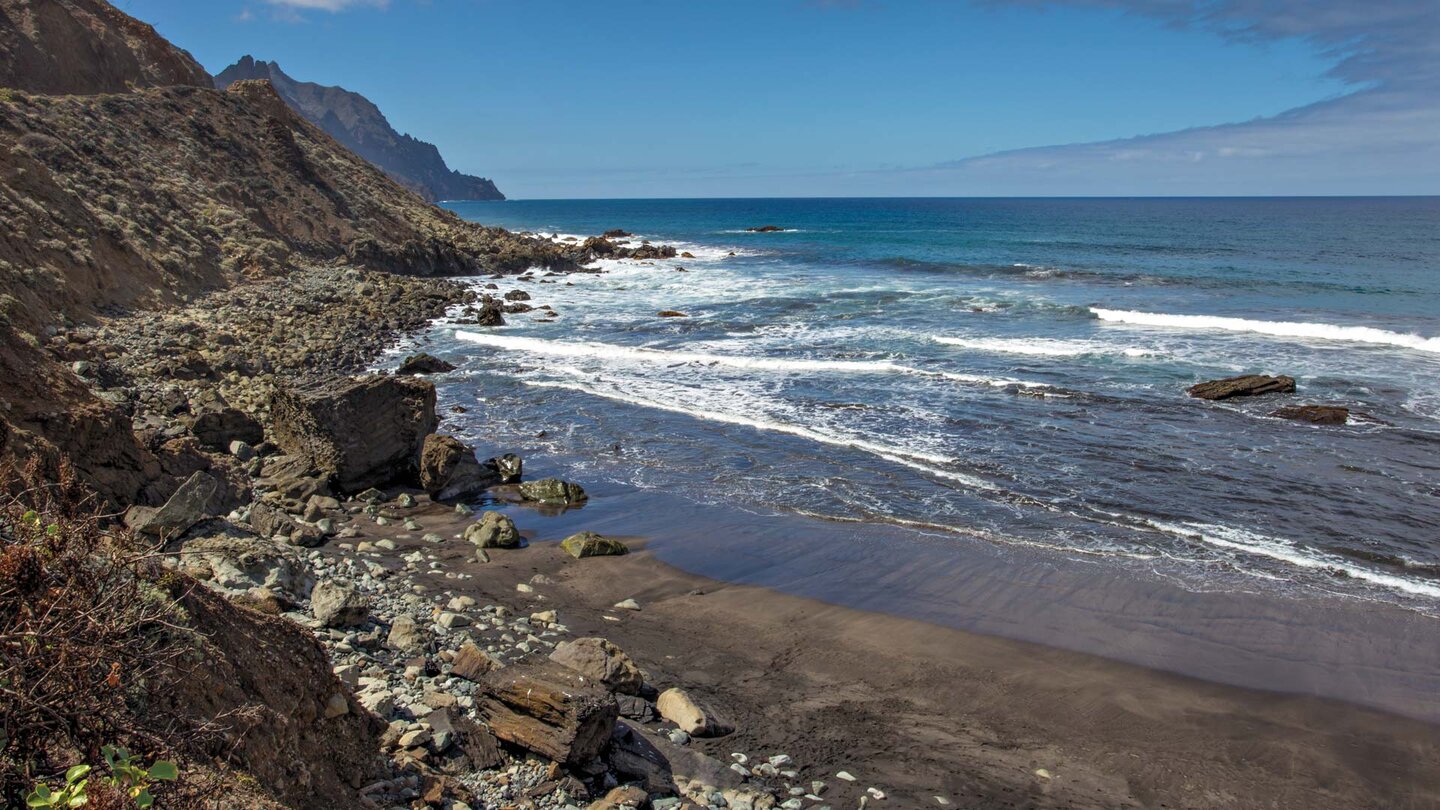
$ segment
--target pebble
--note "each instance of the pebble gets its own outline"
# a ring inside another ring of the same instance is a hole
[[[615,604],[613,608],[632,611],[641,611],[641,606],[634,598],[629,598]]]
[[[840,779],[847,782],[855,782],[857,778],[847,771],[841,770],[835,774],[836,778]]]

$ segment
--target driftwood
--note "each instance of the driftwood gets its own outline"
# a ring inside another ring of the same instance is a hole
[[[547,661],[539,664],[507,667],[487,674],[481,684],[481,692],[477,697],[477,710],[480,719],[497,738],[565,765],[575,766],[588,762],[598,755],[611,738],[618,712],[614,698],[598,684],[562,666]]]

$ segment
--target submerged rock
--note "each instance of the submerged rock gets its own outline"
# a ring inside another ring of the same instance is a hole
[[[1223,400],[1238,397],[1255,396],[1273,393],[1293,393],[1296,389],[1295,379],[1288,376],[1255,375],[1251,374],[1203,382],[1190,387],[1187,391],[1190,397],[1212,400]]]
[[[455,366],[447,361],[427,353],[422,352],[417,354],[406,357],[397,369],[395,373],[402,376],[411,375],[441,373],[455,370]]]
[[[561,547],[565,552],[578,559],[587,557],[602,556],[616,556],[628,554],[628,547],[620,541],[604,537],[594,532],[584,531],[568,537],[561,542]]]
[[[662,310],[658,312],[658,317],[665,318],[684,318],[689,317],[686,313],[676,310]]]
[[[763,225],[765,226],[754,227],[750,227],[746,229],[747,232],[758,233],[763,233],[780,232],[786,230],[782,227],[774,225]]]
[[[519,484],[518,490],[521,497],[528,501],[536,501],[551,504],[568,504],[582,502],[588,499],[588,495],[579,485],[553,478],[549,478],[536,481]]]
[[[1270,412],[1269,416],[1323,425],[1342,425],[1348,423],[1350,416],[1349,408],[1339,406],[1312,405],[1285,406]]]

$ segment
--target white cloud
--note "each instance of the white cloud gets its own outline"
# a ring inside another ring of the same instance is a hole
[[[388,5],[388,0],[264,0],[268,3],[293,9],[304,10],[321,10],[331,12],[337,12],[357,7],[384,7]]]

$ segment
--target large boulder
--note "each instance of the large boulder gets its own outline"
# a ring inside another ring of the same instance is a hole
[[[240,592],[261,588],[282,593],[295,602],[312,592],[313,580],[307,565],[293,548],[239,532],[228,530],[187,540],[178,563],[184,572],[225,592]]]
[[[1256,396],[1273,393],[1293,393],[1296,389],[1295,380],[1288,376],[1276,376],[1251,374],[1203,382],[1190,387],[1187,392],[1191,397],[1212,400],[1223,400],[1238,397]]]
[[[484,511],[478,521],[466,527],[463,537],[479,548],[517,548],[521,543],[521,538],[512,519],[502,513],[491,511]]]
[[[435,387],[429,382],[411,377],[369,376],[336,379],[278,390],[271,400],[272,440],[289,453],[302,459],[309,467],[328,477],[336,491],[346,494],[415,478],[419,455],[426,437],[433,433],[437,423]]]
[[[311,595],[312,611],[316,619],[325,627],[340,628],[362,624],[369,615],[370,607],[369,600],[353,586],[327,581],[316,584]]]
[[[159,509],[136,505],[126,512],[125,521],[130,528],[139,533],[165,539],[177,538],[209,515],[207,509],[212,498],[220,487],[216,479],[204,471],[195,471]]]
[[[629,549],[623,542],[602,536],[594,532],[584,531],[563,539],[560,545],[567,554],[578,559],[582,558],[600,556],[617,556],[627,554]]]
[[[639,694],[644,682],[643,674],[630,658],[616,645],[603,638],[587,637],[564,642],[556,646],[550,656],[551,660],[576,671],[602,684],[613,692],[629,695]]]
[[[589,497],[579,485],[553,478],[548,478],[519,484],[517,490],[524,500],[556,505],[567,505],[586,501]]]
[[[494,470],[479,463],[472,449],[453,436],[438,434],[432,434],[425,437],[420,456],[419,467],[419,484],[436,500],[447,500],[474,495],[502,481],[500,475]]]
[[[594,759],[610,740],[618,714],[615,700],[607,691],[588,682],[585,677],[552,661],[493,670],[484,677],[475,701],[478,718],[498,738],[568,767],[576,767]]]

